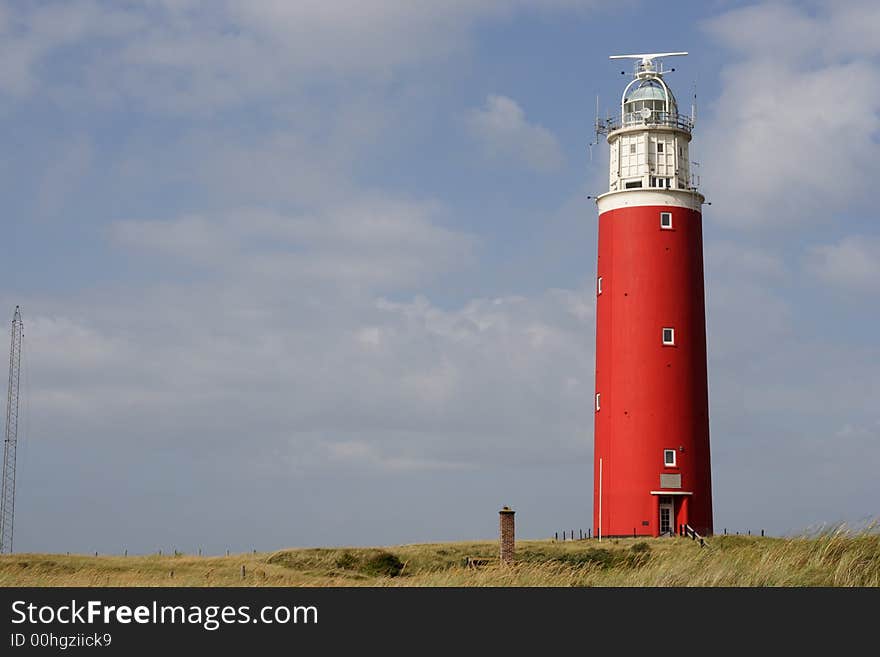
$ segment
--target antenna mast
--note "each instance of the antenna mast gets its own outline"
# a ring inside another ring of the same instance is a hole
[[[16,306],[12,323],[9,372],[2,480],[2,498],[0,498],[0,554],[12,553],[13,545],[14,505],[16,469],[16,459],[21,355],[23,331],[20,309]]]

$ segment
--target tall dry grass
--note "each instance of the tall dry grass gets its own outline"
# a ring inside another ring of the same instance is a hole
[[[720,536],[710,538],[707,548],[682,538],[555,542],[551,541],[518,541],[516,563],[507,567],[497,562],[497,542],[448,543],[405,545],[386,548],[335,548],[282,550],[274,553],[233,555],[228,557],[202,557],[188,556],[108,557],[23,554],[0,556],[0,586],[469,586],[738,586],[817,586],[880,587],[880,534],[875,526],[856,533],[840,527],[815,534],[791,538]],[[484,560],[478,568],[465,566],[468,557]]]

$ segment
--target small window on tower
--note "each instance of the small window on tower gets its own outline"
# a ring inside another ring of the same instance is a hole
[[[631,154],[635,154],[636,152],[636,145],[635,143],[631,143],[629,146],[629,153]]]
[[[662,328],[662,343],[665,345],[675,345],[674,332],[674,328]]]
[[[600,393],[596,393],[595,397],[595,401],[596,411],[600,411]]]
[[[602,287],[603,279],[601,276],[597,278],[597,295],[601,295],[602,293]]]
[[[682,146],[679,146],[678,149],[679,156],[682,156],[683,154]]]
[[[664,145],[662,142],[658,142],[657,145],[657,152],[659,153],[663,153],[664,151]]]
[[[676,451],[673,449],[664,449],[664,467],[676,467]]]
[[[662,229],[672,229],[672,212],[660,212],[660,225]]]

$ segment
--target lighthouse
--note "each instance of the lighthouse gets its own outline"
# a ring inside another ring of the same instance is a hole
[[[713,533],[709,433],[706,334],[701,210],[704,200],[691,173],[690,147],[694,117],[681,114],[672,90],[664,79],[663,57],[687,55],[680,52],[612,56],[634,60],[634,77],[623,90],[618,116],[597,121],[597,132],[606,136],[610,149],[609,190],[598,196],[598,252],[596,286],[596,346],[594,419],[594,533],[600,537],[673,535],[687,525],[703,536]]]

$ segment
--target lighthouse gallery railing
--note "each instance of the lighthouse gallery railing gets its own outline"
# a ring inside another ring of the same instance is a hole
[[[689,133],[693,131],[693,122],[690,117],[662,112],[655,112],[646,117],[637,112],[627,113],[622,117],[618,116],[602,119],[597,119],[596,129],[599,134],[606,134],[622,128],[637,127],[670,127],[683,130]]]

